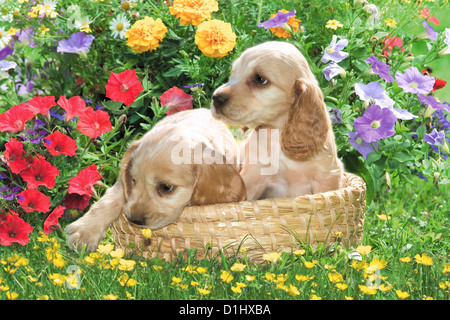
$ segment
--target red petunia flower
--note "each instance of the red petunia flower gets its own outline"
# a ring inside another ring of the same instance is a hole
[[[30,111],[25,103],[21,103],[23,104],[16,105],[0,115],[0,132],[11,131],[14,133],[24,130],[26,122],[34,117],[33,111]]]
[[[164,92],[160,97],[161,102],[163,106],[170,108],[166,112],[166,114],[171,114],[187,109],[192,109],[193,107],[192,101],[193,97],[185,92],[181,89],[175,86],[170,89]]]
[[[86,111],[81,114],[77,125],[77,129],[82,133],[89,137],[94,139],[106,132],[109,132],[112,128],[109,115],[107,112],[100,110],[95,111],[91,108],[86,108]]]
[[[59,175],[60,171],[55,167],[45,160],[45,157],[37,155],[33,160],[33,162],[30,167],[22,171],[21,176],[23,180],[27,183],[28,188],[35,189],[42,185],[50,189],[54,188],[55,182],[55,178]]]
[[[45,213],[49,211],[50,207],[50,200],[47,196],[40,192],[36,190],[32,189],[28,189],[23,191],[17,195],[18,201],[21,207],[28,213],[35,211]]]
[[[433,91],[444,88],[447,83],[447,81],[440,79],[435,77],[435,83],[432,90]]]
[[[69,188],[68,193],[72,194],[75,193],[81,195],[85,195],[90,196],[93,191],[93,187],[95,183],[99,181],[103,176],[99,173],[95,164],[93,164],[86,168],[81,170],[78,175],[74,177],[69,180]]]
[[[66,111],[65,120],[66,122],[70,122],[75,116],[78,116],[82,114],[86,109],[86,104],[84,100],[80,97],[78,96],[72,97],[68,99],[64,96],[60,96],[60,97],[57,103],[60,107]]]
[[[56,106],[55,97],[53,96],[36,96],[29,100],[27,105],[29,110],[32,111],[34,115],[41,114],[42,114],[47,118],[45,119],[50,119],[50,116],[49,111],[51,107]]]
[[[63,154],[72,157],[70,156],[76,155],[77,144],[75,140],[64,134],[56,130],[55,132],[47,136],[44,140],[44,144],[52,155],[55,156]]]
[[[91,195],[80,195],[76,193],[67,193],[67,194],[64,199],[64,205],[69,209],[77,209],[83,211],[86,209],[89,204],[91,197]]]
[[[8,214],[0,225],[0,245],[8,246],[15,242],[19,243],[23,246],[27,244],[29,240],[29,234],[33,231],[33,227],[22,219],[16,212],[12,212],[12,214]]]
[[[112,72],[105,87],[106,89],[106,97],[110,98],[114,101],[118,102],[118,101],[122,102],[127,106],[131,105],[135,100],[139,94],[143,91],[143,87],[136,74],[135,70],[126,70],[119,74]]]
[[[43,229],[45,235],[47,235],[57,228],[55,227],[58,223],[58,219],[64,214],[64,210],[67,209],[63,206],[58,206],[46,219],[44,222]]]
[[[437,18],[433,16],[429,17],[430,13],[430,11],[425,8],[421,11],[420,15],[424,18],[428,20],[427,21],[431,22],[439,26],[440,22]]]
[[[5,144],[6,151],[5,149],[4,155],[7,160],[12,173],[19,174],[20,172],[28,167],[26,159],[22,158],[23,154],[23,144],[19,141],[13,138],[11,138],[9,142]]]
[[[401,39],[401,38],[393,36],[394,37],[387,37],[383,39],[383,41],[385,45],[382,50],[385,50],[383,53],[384,56],[390,56],[388,55],[392,53],[392,51],[395,46],[402,47],[403,46],[403,42]],[[406,49],[402,48],[400,50],[400,51],[404,51]],[[389,50],[389,54],[388,51],[384,49],[386,49],[386,48]]]

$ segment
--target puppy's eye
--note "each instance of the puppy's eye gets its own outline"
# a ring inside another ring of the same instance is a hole
[[[253,81],[257,84],[260,85],[264,85],[268,84],[268,80],[261,76],[262,75],[256,74],[254,77]]]
[[[158,194],[161,195],[167,195],[173,192],[176,186],[163,183],[160,183],[157,188]]]

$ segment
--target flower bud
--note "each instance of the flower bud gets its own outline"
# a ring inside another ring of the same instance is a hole
[[[121,5],[122,10],[127,11],[131,9],[131,5],[130,2],[126,1],[123,1]]]
[[[439,172],[435,172],[433,175],[433,183],[435,186],[435,187],[439,189],[439,178],[440,174]]]

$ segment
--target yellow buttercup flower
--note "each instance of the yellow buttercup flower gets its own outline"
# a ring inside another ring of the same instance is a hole
[[[205,56],[213,58],[221,58],[229,54],[234,48],[236,44],[236,34],[232,31],[231,24],[218,20],[209,20],[201,23],[198,27],[195,37],[195,43]]]
[[[402,257],[401,256],[400,261],[404,263],[408,263],[412,260],[411,259],[410,257]]]
[[[433,263],[433,259],[425,253],[424,253],[421,255],[417,254],[415,257],[415,261],[420,264],[428,266],[431,266]]]
[[[221,278],[223,282],[228,283],[230,283],[234,278],[231,274],[224,270],[222,270],[221,273],[220,278]]]
[[[372,248],[369,244],[368,246],[358,246],[355,250],[362,255],[366,255],[370,253]]]
[[[336,283],[336,287],[340,290],[344,290],[348,288],[348,285],[343,283]]]
[[[98,245],[97,252],[104,254],[109,254],[113,251],[114,247],[114,245],[110,244],[106,244],[104,245]]]
[[[206,295],[210,293],[211,291],[206,289],[198,288],[197,287],[198,292],[203,295]]]
[[[374,295],[376,294],[377,290],[376,288],[371,286],[372,287],[368,287],[364,285],[358,285],[361,292],[365,294]]]
[[[136,262],[132,260],[120,259],[119,261],[119,265],[118,269],[121,270],[125,271],[129,271],[133,270],[134,267]]]
[[[238,272],[242,272],[246,267],[246,265],[244,264],[239,263],[235,263],[230,269],[232,271]]]
[[[127,45],[134,51],[138,53],[142,53],[146,51],[152,51],[158,48],[165,35],[167,31],[167,28],[164,24],[160,18],[158,18],[155,20],[151,17],[146,16],[145,18],[137,21],[133,24],[129,30],[125,33],[125,37],[127,40]]]
[[[276,36],[280,38],[288,38],[292,37],[292,36],[291,32],[296,33],[298,33],[301,20],[297,19],[296,20],[296,15],[293,15],[293,16],[289,18],[288,22],[284,25],[280,27],[273,27],[268,29]],[[282,9],[278,11],[280,11],[284,13],[288,13],[288,11],[284,9]],[[276,13],[271,15],[270,19],[271,18],[275,17],[278,13],[279,12]],[[289,31],[287,30],[292,29]]]
[[[398,298],[403,299],[405,299],[409,297],[410,295],[409,293],[399,290],[397,290],[395,291],[398,297]]]
[[[334,271],[330,273],[328,273],[328,277],[329,279],[332,283],[336,283],[343,282],[343,276],[338,272]]]
[[[332,20],[327,21],[327,23],[325,27],[330,29],[337,30],[338,27],[343,27],[343,24],[338,21],[334,19]]]
[[[273,252],[274,253],[264,254],[263,253],[262,259],[268,261],[273,262],[277,262],[281,256],[281,253]]]
[[[143,235],[145,239],[148,239],[152,237],[152,233],[151,229],[145,228],[147,229],[143,229],[142,232]]]
[[[19,294],[9,291],[7,291],[6,294],[8,300],[15,300],[19,295]]]
[[[319,262],[316,260],[311,261],[313,262],[304,261],[304,264],[306,268],[310,269],[314,267],[315,267],[315,265]]]
[[[180,24],[185,25],[191,24],[197,26],[203,21],[211,19],[211,13],[218,11],[218,2],[213,0],[174,0],[172,5],[169,9],[171,15],[176,15],[176,18],[180,18]]]
[[[124,273],[119,277],[119,281],[122,287],[123,286],[130,287],[136,285],[137,283],[137,281],[131,278],[130,278],[128,274]]]

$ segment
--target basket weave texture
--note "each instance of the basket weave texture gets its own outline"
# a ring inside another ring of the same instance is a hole
[[[186,249],[196,249],[198,259],[211,257],[221,251],[227,254],[239,254],[244,248],[248,259],[252,261],[259,261],[264,253],[290,251],[300,248],[305,244],[315,246],[319,243],[325,244],[340,243],[345,246],[352,246],[362,241],[366,196],[366,186],[364,180],[357,176],[349,173],[344,173],[342,189],[292,198],[278,198],[198,206],[188,206],[183,211],[177,222],[157,230],[152,230],[152,237],[145,240],[141,232],[146,227],[131,223],[123,213],[112,225],[114,237],[117,246],[127,252],[133,252],[146,258],[158,257],[168,260],[186,253]]]

